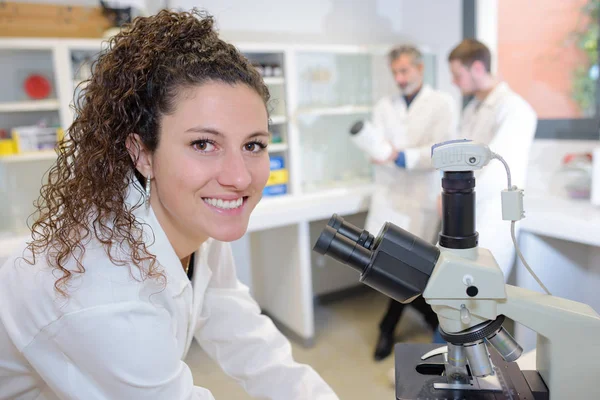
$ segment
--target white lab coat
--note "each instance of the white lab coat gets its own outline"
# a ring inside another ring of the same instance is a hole
[[[214,399],[209,389],[194,385],[190,369],[183,361],[194,337],[210,356],[252,396],[267,399],[310,399],[333,400],[338,397],[312,368],[294,362],[289,343],[268,318],[264,316],[246,288],[237,280],[230,244],[208,239],[196,253],[194,276],[191,284],[153,212],[142,206],[135,212],[136,218],[147,225],[144,230],[150,252],[155,254],[167,277],[166,287],[152,279],[141,280],[137,268],[113,265],[96,239],[88,243],[83,261],[86,271],[72,280],[69,299],[58,298],[54,290],[55,275],[40,257],[34,267],[13,256],[0,270],[0,400],[54,400],[58,399],[87,400],[197,400]],[[129,199],[141,196],[135,191],[130,191]]]
[[[366,229],[376,236],[384,223],[389,221],[428,241],[432,240],[439,230],[439,220],[436,207],[437,196],[441,190],[441,175],[432,169],[431,162],[431,146],[436,143],[455,138],[458,112],[451,95],[433,89],[425,84],[407,109],[403,96],[397,95],[383,98],[376,105],[373,112],[373,123],[385,136],[395,149],[404,151],[406,155],[406,169],[400,168],[392,163],[375,166],[375,190],[372,197],[366,224]]]
[[[459,130],[461,138],[469,139],[487,144],[492,151],[503,157],[510,167],[512,184],[524,189],[529,153],[534,137],[537,124],[537,117],[532,107],[521,97],[510,89],[506,83],[500,82],[482,102],[472,99],[464,109]],[[498,160],[493,160],[485,167],[476,173],[476,227],[479,234],[479,246],[490,249],[507,279],[514,263],[515,252],[510,233],[510,221],[502,221],[501,191],[507,188],[507,179],[504,166]]]

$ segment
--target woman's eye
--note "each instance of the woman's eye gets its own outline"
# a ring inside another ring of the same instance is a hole
[[[200,140],[192,143],[193,148],[198,151],[203,152],[209,152],[214,150],[215,146],[214,144],[207,140]]]
[[[266,149],[267,145],[263,143],[259,142],[251,142],[249,143],[248,143],[244,146],[246,151],[252,152],[254,153],[258,153]]]

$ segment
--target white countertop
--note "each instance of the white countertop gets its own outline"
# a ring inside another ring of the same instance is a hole
[[[334,189],[296,196],[285,196],[269,198],[264,198],[258,205],[250,219],[249,232],[288,225],[306,220],[310,221],[329,218],[332,214],[349,215],[367,210],[371,194],[374,188],[372,184],[346,188]],[[563,240],[571,241],[600,247],[600,208],[593,205],[587,200],[571,199],[552,196],[529,195],[526,193],[524,202],[526,218],[519,222],[521,229],[530,232]]]
[[[279,227],[296,223],[330,218],[335,213],[342,215],[349,215],[367,210],[373,187],[372,183],[353,187],[338,188],[294,196],[266,197],[262,199],[251,216],[248,231],[250,232]],[[526,218],[519,222],[521,229],[532,233],[600,247],[600,208],[594,206],[587,200],[576,200],[550,196],[525,195]],[[27,238],[18,234],[17,236],[0,236],[0,259],[8,256],[16,245]]]
[[[306,221],[313,221],[323,219],[328,219],[335,213],[342,215],[349,215],[367,210],[373,187],[372,183],[350,187],[338,188],[294,196],[288,195],[273,197],[266,197],[261,200],[252,214],[250,220],[248,230],[250,232],[279,227]],[[16,246],[29,237],[21,235],[0,235],[0,261],[10,255]]]
[[[328,219],[335,213],[342,215],[348,215],[358,213],[367,210],[371,194],[374,188],[373,184],[368,184],[351,187],[337,188],[294,196],[264,197],[251,215],[248,230],[250,232],[279,227],[305,221],[313,221],[323,219]]]
[[[519,223],[522,230],[559,239],[581,243],[593,246],[600,246],[600,208],[592,205],[588,200],[569,199],[556,196],[545,196],[533,195],[529,196],[525,192],[524,204],[526,217]]]

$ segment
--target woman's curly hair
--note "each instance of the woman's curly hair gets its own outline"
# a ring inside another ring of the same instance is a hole
[[[178,96],[183,90],[211,81],[218,81],[230,84],[244,84],[255,90],[267,104],[270,95],[261,77],[248,61],[234,46],[219,39],[212,17],[196,10],[189,12],[174,12],[162,10],[157,15],[136,19],[108,41],[108,45],[93,65],[92,75],[75,105],[76,118],[68,130],[65,140],[58,145],[58,160],[49,171],[47,183],[43,185],[36,205],[38,216],[31,228],[33,240],[27,244],[35,263],[35,257],[44,254],[49,265],[61,273],[54,286],[61,295],[66,295],[67,285],[73,274],[85,273],[82,261],[86,243],[93,238],[100,242],[113,263],[117,265],[133,265],[140,269],[142,278],[165,278],[156,261],[156,257],[148,251],[142,235],[142,224],[131,214],[137,206],[127,206],[125,199],[131,176],[134,172],[139,180],[144,179],[136,170],[126,146],[130,134],[137,133],[148,150],[152,152],[158,147],[161,116],[173,113]],[[76,268],[68,269],[67,264],[73,258]]]

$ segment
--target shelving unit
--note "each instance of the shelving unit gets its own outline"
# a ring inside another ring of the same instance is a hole
[[[288,145],[285,143],[271,143],[273,144],[269,144],[268,149],[270,153],[281,152],[287,151],[288,149]]]
[[[298,110],[298,115],[308,115],[319,116],[338,115],[363,114],[369,114],[372,110],[372,106],[358,106],[348,105],[346,106],[331,107],[317,108],[302,108]]]
[[[278,124],[285,124],[287,121],[287,117],[282,115],[276,115],[271,117],[271,123],[275,125]]]
[[[265,77],[264,80],[265,84],[268,85],[284,85],[285,83],[285,79],[282,77]]]
[[[45,151],[28,152],[20,154],[16,154],[8,156],[0,156],[0,163],[14,163],[36,161],[51,161],[57,158],[57,153],[53,150],[43,150]]]
[[[3,113],[32,112],[39,111],[57,111],[60,107],[60,103],[58,99],[49,99],[47,100],[35,100],[27,101],[5,102],[0,103],[0,112]]]

